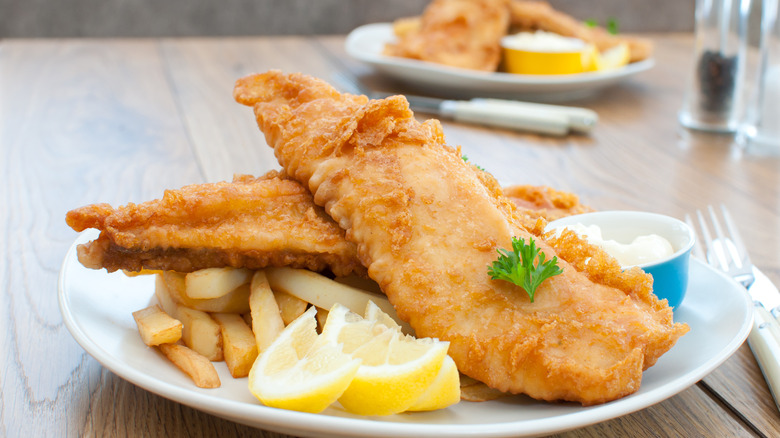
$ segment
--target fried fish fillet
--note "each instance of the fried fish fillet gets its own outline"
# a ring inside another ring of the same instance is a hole
[[[97,240],[80,245],[77,249],[79,260],[84,266],[95,269],[135,271],[154,269],[185,272],[214,267],[245,267],[255,269],[267,266],[293,266],[317,271],[328,270],[340,276],[351,274],[366,276],[365,268],[358,262],[356,246],[345,239],[344,232],[313,200],[309,191],[280,172],[273,171],[257,179],[247,175],[237,175],[232,182],[186,186],[179,190],[167,190],[163,199],[113,208],[105,204],[94,204],[69,211],[65,220],[77,231],[95,227],[102,232]],[[539,217],[549,218],[572,214],[585,210],[575,195],[545,187],[524,185],[506,187],[513,201],[522,206],[524,221],[532,226]]]
[[[404,320],[409,322],[419,337],[434,337],[450,342],[449,352],[461,372],[499,390],[526,394],[537,399],[575,401],[587,405],[610,401],[639,390],[643,369],[652,366],[689,328],[672,322],[672,309],[652,295],[652,279],[639,269],[617,272],[597,248],[558,241],[557,249],[545,240],[539,227],[529,231],[523,225],[515,206],[503,195],[498,183],[486,184],[464,163],[457,150],[447,147],[438,121],[417,122],[402,95],[370,101],[364,96],[341,94],[320,80],[303,75],[272,71],[239,79],[233,93],[238,102],[253,107],[259,126],[286,173],[311,189],[315,200],[346,232],[347,239],[357,244],[358,256]],[[513,236],[535,239],[548,258],[560,253],[563,273],[542,283],[532,304],[522,288],[506,281],[491,280],[486,269],[496,257],[496,249],[509,247]],[[590,253],[597,269],[574,256]],[[600,273],[618,276],[606,282]],[[575,261],[576,265],[565,261],[564,255]]]
[[[550,187],[529,185],[513,185],[503,189],[504,195],[516,204],[521,215],[527,218],[523,221],[526,228],[532,228],[540,217],[549,222],[563,217],[595,211],[591,207],[581,204],[578,198],[575,194],[554,189]]]
[[[352,274],[365,275],[365,269],[357,259],[355,245],[345,239],[344,231],[314,204],[310,193],[303,186],[274,171],[262,177],[239,176],[231,183],[226,182],[188,186],[178,190],[166,191],[163,198],[136,205],[132,204],[115,209],[106,204],[94,204],[67,212],[66,221],[76,232],[95,227],[101,231],[98,239],[78,246],[77,251],[79,260],[84,266],[95,269],[105,268],[110,272],[119,269],[138,271],[142,269],[156,269],[186,272],[212,267],[242,267],[257,269],[269,266],[290,266],[318,271],[329,270],[340,277]]]
[[[496,71],[501,57],[500,39],[507,34],[509,19],[508,0],[434,0],[426,8],[419,20],[413,19],[399,20],[395,26],[398,42],[386,45],[384,53],[388,55],[416,59],[456,67],[488,71]]]

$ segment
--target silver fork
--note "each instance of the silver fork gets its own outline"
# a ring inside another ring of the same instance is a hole
[[[697,210],[696,214],[698,219],[706,251],[701,249],[700,239],[696,239],[694,247],[694,254],[714,267],[728,274],[748,290],[755,280],[753,272],[753,266],[741,237],[727,209],[721,204],[721,213],[729,236],[724,235],[723,228],[714,209],[710,204],[707,208],[715,233],[715,239],[713,239],[706,221],[701,211]],[[690,217],[686,215],[686,221],[691,228],[695,230]]]
[[[721,204],[720,209],[726,228],[725,233],[717,214],[712,206],[708,206],[709,217],[715,232],[714,240],[701,210],[696,212],[704,248],[697,237],[693,251],[695,256],[729,275],[746,288],[754,302],[754,319],[752,328],[747,341],[763,373],[778,410],[780,410],[780,335],[777,321],[756,298],[751,289],[755,281],[753,266],[745,246],[727,209]],[[692,229],[697,230],[690,216],[686,215],[685,220]]]

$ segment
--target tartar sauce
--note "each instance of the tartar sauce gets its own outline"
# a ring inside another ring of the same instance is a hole
[[[581,52],[585,47],[585,42],[580,39],[562,36],[554,33],[542,31],[534,32],[522,32],[504,37],[502,40],[503,47],[511,49],[532,52],[549,52],[553,53],[574,52]]]
[[[586,237],[589,243],[599,246],[616,259],[622,267],[626,267],[648,263],[660,260],[670,256],[674,253],[674,249],[668,240],[656,234],[642,235],[636,237],[632,242],[627,244],[618,242],[614,240],[605,240],[602,236],[602,232],[599,226],[595,225],[586,226],[578,223],[576,224],[564,226],[581,236]],[[556,229],[557,234],[563,230]]]

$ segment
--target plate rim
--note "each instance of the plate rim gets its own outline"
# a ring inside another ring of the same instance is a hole
[[[370,436],[391,437],[406,433],[422,437],[463,436],[499,437],[518,436],[535,436],[562,432],[587,426],[623,416],[654,405],[687,389],[727,360],[746,339],[753,322],[752,302],[747,294],[742,294],[742,302],[746,311],[740,329],[713,358],[698,365],[694,371],[677,377],[642,397],[626,398],[554,417],[487,423],[453,424],[378,421],[370,417],[355,418],[297,412],[211,396],[196,387],[182,387],[136,370],[123,363],[90,338],[83,330],[68,305],[69,296],[66,286],[71,267],[86,270],[77,260],[75,253],[77,245],[96,238],[95,230],[88,230],[81,233],[68,250],[62,263],[58,279],[58,305],[65,325],[79,345],[102,365],[121,378],[150,392],[210,414],[253,427],[289,433],[301,434],[364,437],[370,432]],[[735,287],[739,287],[731,278],[696,259],[691,259],[692,265]],[[555,427],[551,427],[552,419],[566,417]]]
[[[448,75],[466,80],[490,83],[500,83],[511,86],[556,85],[569,85],[578,83],[584,85],[595,85],[605,81],[629,76],[652,68],[655,64],[654,58],[650,58],[627,65],[620,69],[602,72],[588,72],[565,75],[538,75],[518,74],[503,72],[486,72],[436,64],[419,60],[388,56],[383,54],[360,50],[360,44],[365,42],[366,37],[376,38],[375,34],[385,34],[392,33],[392,23],[370,23],[355,28],[348,34],[345,43],[345,49],[348,55],[356,59],[374,66],[380,66],[405,67],[410,69]],[[377,42],[389,42],[389,38],[384,37]]]

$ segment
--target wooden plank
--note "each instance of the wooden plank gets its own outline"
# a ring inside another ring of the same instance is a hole
[[[696,385],[676,396],[643,410],[606,422],[553,436],[560,438],[595,438],[609,436],[644,438],[684,436],[689,437],[755,437],[750,430],[746,430],[741,422],[731,416],[731,413],[724,409]]]
[[[753,355],[747,344],[743,344],[739,351],[704,379],[705,384],[728,404],[735,409],[760,432],[766,437],[780,436],[780,414]]]
[[[268,147],[256,124],[251,108],[236,103],[232,96],[233,87],[236,80],[248,74],[277,69],[287,72],[299,72],[326,78],[331,74],[333,68],[310,41],[299,36],[273,39],[227,39],[211,40],[195,39],[165,40],[163,48],[170,74],[171,81],[181,111],[184,117],[200,164],[208,181],[230,180],[235,173],[259,175],[271,169],[279,168],[272,149]]]
[[[63,325],[57,303],[57,276],[63,256],[77,235],[64,222],[66,210],[94,202],[126,203],[161,195],[164,188],[202,180],[169,91],[165,88],[164,71],[155,42],[35,41],[4,40],[0,56],[0,119],[4,122],[0,136],[0,183],[3,195],[0,219],[0,282],[3,286],[0,296],[0,351],[5,359],[0,379],[0,432],[18,436],[48,436],[54,431],[71,436],[82,435],[94,391],[101,389],[101,366],[78,346]]]

